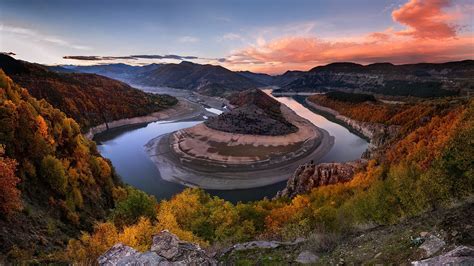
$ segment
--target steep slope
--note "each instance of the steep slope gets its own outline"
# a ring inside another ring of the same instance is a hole
[[[173,97],[162,95],[148,94],[133,88],[126,84],[115,80],[94,74],[72,73],[57,73],[49,70],[45,67],[40,65],[18,60],[6,55],[0,54],[0,66],[15,82],[28,89],[31,95],[39,99],[44,99],[50,103],[55,107],[63,111],[78,122],[83,130],[102,123],[114,120],[144,115],[164,109],[173,105],[178,101]]]
[[[10,206],[9,210],[2,208],[0,217],[0,261],[6,257],[10,259],[17,259],[37,257],[65,246],[69,237],[75,236],[82,230],[90,230],[95,220],[105,218],[107,211],[114,206],[113,191],[121,184],[109,161],[100,156],[94,143],[84,138],[81,134],[79,126],[75,121],[43,100],[37,100],[30,95],[27,90],[17,85],[0,70],[0,187],[2,191],[1,206]],[[9,197],[3,197],[3,191],[10,191]],[[4,182],[9,174],[11,182]],[[10,175],[17,176],[16,182]]]
[[[365,66],[353,63],[335,63],[324,66],[315,67],[289,83],[285,85],[279,90],[283,92],[340,90],[375,93],[384,95],[403,96],[428,97],[437,97],[453,95],[474,90],[474,82],[472,78],[474,75],[474,61],[470,60],[453,62],[438,64],[430,64],[426,63],[403,65],[395,65],[388,63],[378,63]]]

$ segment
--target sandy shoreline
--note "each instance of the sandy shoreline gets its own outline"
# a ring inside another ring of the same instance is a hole
[[[334,137],[330,136],[328,132],[321,129],[322,137],[320,145],[315,149],[309,155],[282,166],[274,166],[270,169],[243,171],[236,172],[234,171],[222,171],[222,169],[215,169],[209,168],[207,173],[199,172],[184,166],[180,163],[179,159],[172,156],[168,140],[169,134],[159,136],[151,140],[146,146],[146,150],[152,160],[159,169],[162,178],[168,181],[178,183],[190,187],[198,187],[207,189],[226,190],[253,188],[264,186],[287,180],[298,166],[311,160],[316,160],[320,158],[330,151],[334,143]]]
[[[310,139],[299,148],[298,153],[292,152],[280,156],[273,160],[247,160],[226,158],[221,162],[212,159],[220,156],[205,152],[206,148],[196,157],[176,153],[175,137],[172,133],[159,136],[149,141],[146,145],[146,151],[160,172],[161,177],[165,180],[191,187],[198,187],[208,189],[227,190],[253,188],[264,186],[287,180],[297,167],[312,160],[317,160],[326,154],[332,147],[334,143],[334,137],[330,136],[328,132],[315,126],[305,119],[298,116],[290,110],[296,121],[306,127],[305,139],[312,133],[314,138]],[[232,144],[237,140],[252,143],[262,149],[274,146],[278,147],[283,144],[287,145],[298,140],[291,136],[279,136],[274,139],[270,137],[258,137],[250,135],[244,136],[206,129],[201,132],[213,139],[217,138],[226,143],[228,135],[232,135]],[[195,130],[202,129],[203,125],[198,125]]]

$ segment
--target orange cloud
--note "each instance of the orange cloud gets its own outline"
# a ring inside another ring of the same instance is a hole
[[[407,26],[407,30],[399,32],[399,34],[408,35],[418,38],[434,38],[436,39],[452,37],[456,36],[456,25],[451,24],[456,19],[456,15],[447,13],[442,9],[448,7],[452,4],[450,0],[411,0],[400,8],[392,12],[392,16],[393,20]]]
[[[399,31],[390,28],[382,32],[375,32],[347,40],[325,40],[315,37],[288,36],[270,41],[257,43],[256,45],[241,49],[231,54],[226,60],[226,67],[237,70],[247,70],[270,73],[281,73],[289,69],[298,70],[307,70],[315,66],[338,61],[350,61],[364,64],[378,62],[391,62],[396,64],[426,62],[439,62],[474,58],[474,35],[469,33],[457,35],[455,26],[451,24],[454,20],[454,15],[444,12],[442,8],[449,7],[450,1],[444,0],[412,0],[393,12],[392,16],[394,20],[407,26],[407,30]]]

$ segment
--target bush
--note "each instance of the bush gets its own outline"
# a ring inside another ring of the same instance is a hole
[[[111,218],[116,226],[120,227],[120,228],[126,225],[130,225],[136,223],[142,216],[147,218],[151,220],[155,220],[157,202],[155,198],[149,195],[142,191],[135,189],[131,187],[127,187],[127,196],[123,199],[118,201],[115,208],[112,213]]]
[[[63,195],[66,191],[67,185],[67,177],[65,173],[65,170],[60,160],[50,154],[42,159],[41,164],[41,175],[49,184],[52,189],[59,193]]]
[[[21,192],[18,190],[17,185],[20,181],[20,180],[15,174],[17,162],[12,159],[3,157],[3,146],[0,145],[0,214],[7,216],[19,210],[21,210],[22,206],[21,197]]]

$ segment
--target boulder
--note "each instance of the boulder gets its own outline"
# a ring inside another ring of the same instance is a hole
[[[474,265],[474,249],[471,247],[464,246],[460,246],[444,254],[420,261],[415,261],[411,263],[414,265],[420,266],[423,265]]]
[[[425,254],[424,258],[429,257],[438,252],[446,243],[441,239],[433,235],[429,235],[425,240],[423,243],[419,248],[423,250]]]
[[[306,251],[302,251],[298,256],[295,261],[302,264],[307,264],[316,263],[319,259],[319,257],[310,251],[304,250]]]
[[[111,248],[105,253],[98,258],[98,263],[101,265],[118,265],[119,261],[120,261],[124,258],[136,256],[139,252],[132,248],[128,246],[123,245],[122,243],[118,243]]]
[[[217,265],[217,261],[208,255],[197,245],[186,241],[182,241],[175,235],[165,230],[153,237],[153,243],[150,251],[142,253],[130,247],[120,243],[115,245],[98,258],[98,265]]]
[[[165,230],[158,234],[153,237],[153,243],[150,250],[169,261],[176,263],[202,265],[215,265],[216,261],[206,254],[206,252],[199,247],[199,245],[190,242],[182,241],[175,235]]]

